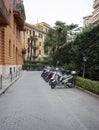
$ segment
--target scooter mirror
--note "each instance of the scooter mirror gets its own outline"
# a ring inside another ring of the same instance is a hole
[[[72,76],[73,75],[76,75],[76,71],[71,71]]]

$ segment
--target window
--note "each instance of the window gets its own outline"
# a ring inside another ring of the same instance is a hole
[[[48,29],[46,27],[45,31],[48,32]]]
[[[39,46],[41,46],[41,42],[39,42]]]
[[[34,48],[34,55],[36,55],[36,50]]]
[[[41,50],[39,50],[39,55],[41,55]]]
[[[33,36],[35,36],[35,31],[33,31]]]
[[[41,39],[43,37],[41,33]]]
[[[30,35],[31,34],[31,30],[27,29],[27,34]]]
[[[39,37],[42,38],[42,34],[39,33]]]
[[[9,56],[11,56],[11,40],[9,40]]]
[[[36,42],[34,40],[34,46],[36,46]]]
[[[37,32],[35,32],[35,36],[37,36],[38,38],[39,34],[38,32]]]

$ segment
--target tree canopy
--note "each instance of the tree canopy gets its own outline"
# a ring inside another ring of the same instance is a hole
[[[85,64],[85,68],[86,72],[85,73],[85,77],[96,80],[99,80],[99,24],[97,25],[91,25],[84,29],[83,30],[81,33],[77,34],[74,40],[69,42],[68,43],[66,38],[67,34],[67,31],[70,29],[72,29],[78,26],[77,24],[66,25],[65,23],[60,21],[56,21],[55,26],[56,27],[51,28],[48,33],[44,44],[45,46],[49,51],[49,57],[52,61],[52,62],[54,65],[57,61],[58,60],[60,65],[62,65],[62,66],[71,64],[74,65],[76,70],[77,70],[78,74],[78,75],[82,76],[84,63],[83,58],[83,57],[87,57],[87,60]],[[62,29],[59,37],[57,30],[57,26],[58,27]],[[57,52],[59,53],[58,58],[57,56]],[[58,41],[58,40],[60,40],[60,45]],[[59,46],[58,50],[57,47],[57,46]],[[58,39],[59,38],[61,39]]]

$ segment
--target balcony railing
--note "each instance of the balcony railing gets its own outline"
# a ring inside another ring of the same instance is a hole
[[[16,19],[16,21],[19,26],[20,30],[24,30],[24,24],[26,17],[25,19],[25,14],[24,5],[20,3],[17,3],[15,7],[14,5],[13,13],[14,11],[14,15]]]
[[[33,54],[33,58],[37,58],[38,56],[38,54]]]
[[[0,0],[0,26],[4,26],[9,25],[10,21],[10,16],[8,11],[3,1],[4,0]]]
[[[99,0],[95,0],[93,6],[93,8],[96,8],[99,4]]]
[[[93,17],[93,23],[99,23],[99,12],[97,15]]]
[[[98,7],[93,11],[93,15],[97,14],[98,12],[99,14],[99,7]]]
[[[40,46],[34,45],[33,44],[33,49],[38,49],[39,47]]]

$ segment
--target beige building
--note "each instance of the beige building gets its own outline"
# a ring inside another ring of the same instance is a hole
[[[22,0],[0,0],[0,74],[1,74],[5,77],[9,75],[11,72],[14,73],[21,68],[23,63],[23,58],[24,56],[22,52],[23,45],[24,47],[21,37],[21,32],[24,31],[25,13],[24,6]]]
[[[90,16],[83,17],[83,27],[87,27],[90,23],[91,24],[93,19],[93,15],[88,15]]]
[[[85,27],[89,25],[90,24],[95,24],[99,23],[99,0],[94,0],[93,6],[94,12],[93,10],[92,15],[87,16],[83,18],[83,27]]]
[[[93,19],[92,23],[99,23],[99,0],[95,0],[93,6],[94,11],[93,12]]]
[[[25,42],[25,47],[27,51],[26,55],[25,56],[25,60],[31,60],[31,61],[45,58],[47,56],[45,52],[44,51],[44,42],[46,35],[46,34],[48,31],[50,27],[50,25],[46,24],[48,23],[42,22],[35,25],[31,25],[33,24],[26,23],[25,27],[25,31],[26,30],[24,34]],[[37,39],[33,39],[32,44],[31,41],[28,41],[29,37],[30,38],[30,37],[35,38]]]

